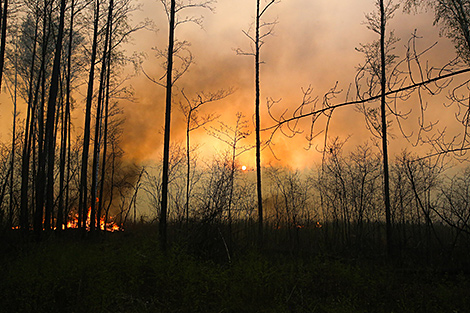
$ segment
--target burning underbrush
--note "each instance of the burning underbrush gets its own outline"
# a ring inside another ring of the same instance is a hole
[[[119,225],[115,221],[113,216],[108,217],[103,215],[99,220],[99,229],[102,231],[112,232],[116,232],[123,231],[123,227]],[[79,214],[71,212],[68,216],[66,224],[63,224],[62,227],[63,230],[68,229],[78,229],[81,227],[81,223],[79,221]],[[85,222],[86,230],[89,231],[91,222],[91,208],[88,209],[87,217]],[[20,229],[19,225],[11,228],[14,229]],[[51,229],[55,230],[58,228],[55,226]],[[53,225],[56,225],[56,221],[54,221]]]
[[[99,229],[103,231],[114,232],[123,230],[123,228],[116,223],[115,224],[114,217],[105,218],[107,217],[101,217],[99,221]],[[67,225],[63,225],[63,229],[67,228],[70,229],[78,229],[80,225],[79,221],[79,217],[78,213],[71,213],[73,214],[69,214]],[[90,231],[91,212],[91,208],[89,208],[88,211],[86,221],[86,229]]]

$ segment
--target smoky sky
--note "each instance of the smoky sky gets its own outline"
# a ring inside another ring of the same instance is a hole
[[[355,50],[362,43],[367,43],[378,38],[376,34],[366,28],[364,15],[376,9],[373,1],[319,0],[285,0],[271,6],[264,16],[266,22],[276,22],[272,35],[265,38],[261,51],[261,127],[271,126],[273,122],[268,116],[266,106],[267,99],[278,101],[272,112],[279,115],[286,110],[291,111],[302,101],[302,90],[310,86],[320,102],[326,91],[336,84],[343,91],[333,102],[345,101],[349,86],[353,82],[357,67],[364,60],[363,55]],[[239,48],[247,52],[251,51],[252,44],[242,31],[249,31],[255,14],[255,1],[245,0],[219,0],[213,13],[206,10],[183,11],[182,16],[205,16],[202,27],[189,23],[180,25],[176,31],[176,37],[189,43],[194,62],[187,73],[178,81],[174,90],[175,104],[172,109],[171,140],[175,143],[184,144],[185,122],[176,102],[181,99],[179,91],[183,89],[190,98],[198,92],[232,88],[234,93],[220,101],[208,104],[202,109],[200,114],[213,113],[220,115],[218,120],[232,126],[237,112],[242,112],[253,127],[254,99],[254,57],[237,55],[235,49]],[[140,73],[130,81],[135,93],[134,101],[121,101],[125,122],[123,126],[122,146],[128,157],[137,161],[155,160],[159,158],[162,150],[165,97],[164,88],[153,83]],[[137,52],[145,55],[142,65],[146,73],[158,80],[163,76],[162,60],[156,57],[153,47],[164,49],[167,43],[167,21],[161,3],[156,0],[140,1],[141,9],[132,13],[131,21],[136,24],[146,18],[152,20],[156,31],[142,30],[134,34],[131,43],[125,46],[126,54]],[[433,25],[433,14],[429,12],[414,14],[403,13],[400,7],[388,26],[401,39],[393,52],[400,56],[409,37],[415,30],[423,38],[419,41],[422,49],[437,41],[437,46],[425,56],[427,61],[439,65],[455,57],[454,47],[447,39],[439,36],[439,28]],[[304,167],[320,159],[321,155],[314,147],[322,147],[324,137],[320,134],[313,142],[313,149],[305,150],[308,144],[305,138],[311,121],[307,119],[299,124],[305,132],[289,139],[278,133],[274,137],[273,149],[278,160],[267,150],[263,151],[263,163],[276,162],[294,167]],[[351,107],[335,111],[330,126],[330,137],[348,138],[352,145],[361,144],[370,139],[370,133],[364,128],[364,118]],[[204,129],[200,129],[192,134],[192,143],[199,146],[200,153],[207,158],[222,151],[228,147],[208,135]],[[0,118],[9,125],[10,111],[5,99],[2,103]],[[254,150],[242,156],[241,161],[253,167]],[[255,135],[251,135],[244,144],[253,144]],[[324,120],[316,128],[319,132],[324,126]],[[442,101],[432,105],[442,107]],[[266,132],[262,136],[267,139],[270,133]],[[217,121],[211,125],[217,126]],[[81,129],[81,124],[75,127]]]
[[[312,87],[314,95],[318,95],[320,101],[325,92],[337,83],[342,92],[334,102],[345,101],[348,88],[353,81],[357,67],[363,60],[363,55],[355,50],[362,43],[369,43],[378,36],[364,26],[365,14],[375,10],[374,1],[325,1],[281,1],[271,7],[263,17],[266,22],[277,21],[272,35],[265,38],[261,51],[261,96],[262,128],[274,123],[267,114],[266,103],[268,98],[278,101],[273,111],[277,114],[294,109],[302,100],[302,88]],[[192,11],[195,16],[204,15],[203,28],[189,24],[182,25],[176,32],[177,39],[188,41],[195,60],[189,71],[178,82],[174,94],[178,100],[178,90],[183,88],[189,96],[201,91],[213,91],[226,88],[234,88],[235,92],[223,100],[209,104],[202,110],[200,114],[212,112],[220,115],[219,120],[229,125],[234,122],[236,112],[242,111],[252,126],[254,107],[254,60],[252,56],[239,56],[234,50],[238,48],[251,53],[252,44],[243,31],[248,31],[253,22],[255,2],[246,0],[218,2],[214,14],[204,10]],[[125,151],[133,158],[144,160],[158,158],[161,153],[162,131],[165,98],[163,88],[152,83],[141,75],[133,81],[137,102],[124,105],[126,120],[123,143]],[[437,41],[438,45],[426,55],[426,59],[439,65],[455,56],[453,46],[447,39],[439,36],[439,28],[433,25],[433,15],[429,12],[408,14],[399,9],[388,26],[400,39],[393,53],[400,56],[409,37],[415,30],[422,38],[419,43],[422,49]],[[166,20],[158,1],[146,0],[143,4],[143,10],[135,14],[136,19],[146,17],[152,19],[158,29],[157,33],[143,31],[137,35],[131,48],[144,50],[147,56],[143,64],[145,71],[158,78],[162,76],[161,59],[157,59],[151,48],[155,46],[164,47],[167,33]],[[310,120],[306,119],[301,124],[305,132],[290,140],[279,134],[275,136],[273,149],[278,160],[268,151],[263,153],[264,163],[277,162],[295,167],[303,167],[318,159],[320,155],[314,145],[322,146],[324,137],[320,134],[313,142],[314,146],[311,150],[303,149],[308,146],[305,136],[309,129]],[[356,144],[362,144],[370,138],[370,134],[364,127],[364,118],[351,107],[335,111],[330,126],[330,137],[339,136]],[[204,155],[209,156],[223,150],[225,145],[210,137],[202,129],[192,134],[192,142],[199,146]],[[176,104],[172,110],[172,142],[184,144],[184,120]],[[253,152],[242,157],[242,162],[252,164]],[[316,128],[320,132],[325,125],[320,122]],[[254,135],[246,141],[254,143]],[[264,139],[268,138],[269,133],[264,133]]]

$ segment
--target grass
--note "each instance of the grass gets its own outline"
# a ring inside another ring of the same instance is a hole
[[[39,243],[19,244],[3,251],[0,257],[0,312],[227,312],[470,312],[470,278],[462,273],[449,274],[425,268],[405,269],[373,260],[352,262],[323,255],[296,256],[270,251],[258,252],[252,248],[237,252],[231,263],[188,252],[186,247],[175,244],[164,254],[159,250],[156,233],[148,231],[130,233],[110,234],[103,238],[84,240],[57,238]]]

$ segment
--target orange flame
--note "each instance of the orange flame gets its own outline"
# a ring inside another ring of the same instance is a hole
[[[106,222],[104,217],[101,217],[99,222],[99,226],[102,231],[114,232],[123,230],[121,227],[114,222],[112,217],[110,217],[110,221]],[[79,221],[79,217],[77,213],[69,215],[66,225],[62,225],[62,230],[69,229],[78,229]],[[90,231],[90,228],[91,206],[88,210],[86,224],[86,229]],[[21,228],[19,226],[15,226],[11,228],[15,230],[17,230]],[[56,228],[57,227],[52,228],[55,230]],[[97,200],[98,202],[98,197]]]

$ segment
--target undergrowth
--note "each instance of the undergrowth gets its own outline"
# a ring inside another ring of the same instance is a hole
[[[462,273],[436,272],[426,268],[409,270],[378,262],[351,262],[322,255],[297,256],[247,249],[239,253],[229,261],[216,260],[190,252],[187,246],[175,244],[165,253],[160,251],[156,235],[152,233],[116,234],[102,238],[83,240],[52,239],[41,243],[20,244],[14,249],[0,256],[0,312],[231,312],[470,312],[470,278]]]

